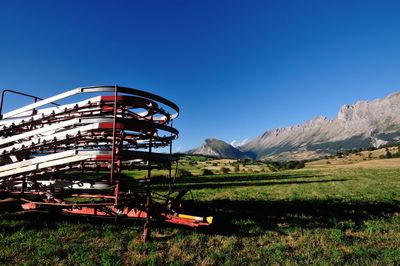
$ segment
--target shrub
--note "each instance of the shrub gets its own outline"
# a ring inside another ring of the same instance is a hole
[[[212,170],[208,169],[203,169],[202,175],[214,175],[214,172]]]
[[[231,170],[230,169],[226,167],[223,167],[219,170],[224,174],[228,174]]]
[[[305,167],[305,162],[303,161],[290,161],[286,162],[270,162],[268,166],[270,170],[274,172],[278,170],[285,170],[296,169],[300,169]]]
[[[278,171],[278,170],[275,165],[271,164],[268,164],[267,166],[271,172],[275,172]]]
[[[178,169],[177,172],[177,177],[189,177],[194,175],[189,171],[184,169]]]

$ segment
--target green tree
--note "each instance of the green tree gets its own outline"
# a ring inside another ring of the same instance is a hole
[[[177,172],[177,177],[188,177],[193,176],[191,172],[187,170],[183,169],[178,169]]]
[[[208,169],[203,169],[202,175],[214,175],[214,172],[212,170]]]
[[[385,157],[388,158],[393,158],[393,156],[391,152],[390,152],[388,148],[386,148],[386,152]]]
[[[225,174],[229,174],[231,170],[229,168],[225,167],[221,167],[220,172],[221,170],[221,173]]]

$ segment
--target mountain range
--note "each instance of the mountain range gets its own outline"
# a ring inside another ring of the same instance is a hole
[[[360,101],[351,105],[346,104],[341,107],[336,118],[331,119],[321,116],[319,116],[303,124],[269,130],[252,140],[238,147],[233,146],[220,140],[212,139],[206,139],[204,143],[199,147],[187,152],[189,154],[196,154],[209,155],[224,158],[234,158],[239,159],[248,158],[264,160],[301,160],[318,158],[345,150],[373,147],[378,147],[384,144],[400,141],[400,91],[384,98],[371,101]]]

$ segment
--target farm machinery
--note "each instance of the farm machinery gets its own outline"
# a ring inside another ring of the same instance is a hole
[[[97,217],[136,219],[144,220],[144,240],[149,239],[151,223],[162,222],[194,227],[209,226],[212,222],[212,217],[199,217],[180,213],[182,200],[187,190],[174,191],[173,186],[172,166],[177,160],[172,153],[172,142],[178,138],[178,132],[173,126],[173,120],[179,116],[179,106],[164,98],[144,91],[118,86],[95,86],[77,88],[43,100],[36,96],[9,90],[3,90],[0,108],[0,195],[3,203],[12,200],[23,210],[41,210],[71,215]],[[11,93],[32,98],[33,102],[20,108],[4,113],[2,111],[6,95]],[[164,169],[169,175],[160,181],[168,184],[164,193],[154,191],[153,169]],[[134,178],[124,173],[128,169],[140,170],[147,174],[142,178]],[[164,153],[159,152],[160,148]]]

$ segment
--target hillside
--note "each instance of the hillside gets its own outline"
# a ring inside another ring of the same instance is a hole
[[[390,147],[370,150],[360,151],[349,151],[343,154],[339,153],[338,155],[328,156],[324,158],[317,160],[306,163],[308,168],[339,168],[358,167],[377,168],[381,167],[386,168],[398,168],[400,164],[400,148],[398,145]]]
[[[244,159],[248,158],[251,159],[255,159],[256,155],[251,152],[243,152],[229,144],[223,141],[215,139],[206,139],[204,143],[199,147],[195,149],[187,151],[186,154],[194,154],[210,156],[214,156],[220,158],[227,158]]]

